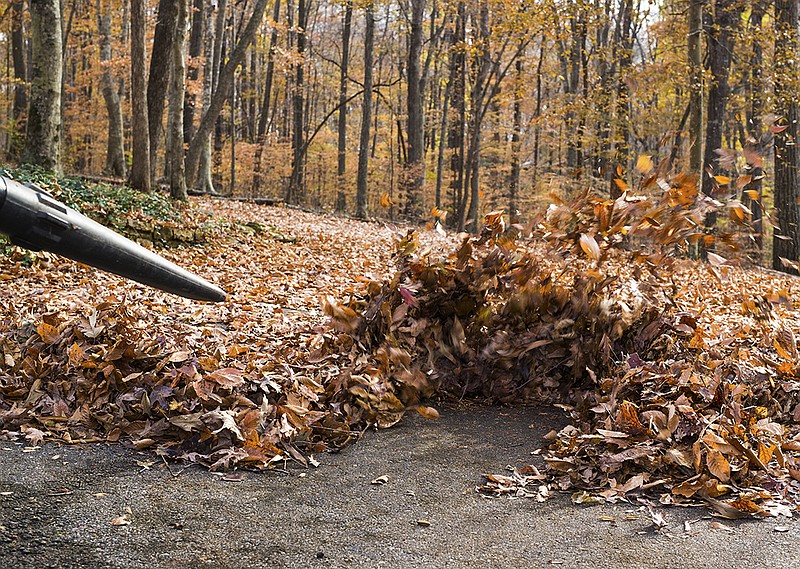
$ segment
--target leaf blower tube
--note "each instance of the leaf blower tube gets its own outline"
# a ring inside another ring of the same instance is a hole
[[[221,302],[227,297],[224,291],[202,278],[191,273],[57,201],[42,189],[34,185],[24,185],[0,175],[0,232],[7,234],[14,244],[34,251],[45,250],[170,293],[197,300]]]

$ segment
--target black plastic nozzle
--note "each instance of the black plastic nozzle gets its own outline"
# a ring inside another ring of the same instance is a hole
[[[7,234],[14,244],[34,251],[45,250],[170,293],[197,300],[220,302],[225,300],[226,293],[216,286],[79,213],[56,200],[44,190],[33,185],[23,185],[13,180],[0,176],[0,232]]]

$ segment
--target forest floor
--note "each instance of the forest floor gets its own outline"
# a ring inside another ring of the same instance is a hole
[[[408,228],[234,202],[197,201],[213,224],[224,220],[207,246],[161,250],[162,254],[224,288],[229,296],[224,304],[193,303],[45,254],[31,260],[0,259],[0,304],[6,312],[5,368],[27,377],[69,374],[75,387],[57,379],[20,386],[1,374],[8,407],[2,416],[6,430],[0,445],[0,558],[17,567],[249,567],[264,563],[278,567],[507,567],[513,565],[583,567],[707,567],[800,566],[800,525],[767,491],[736,504],[759,509],[740,516],[716,499],[723,517],[700,508],[652,508],[652,502],[635,494],[649,480],[632,476],[637,485],[607,494],[608,504],[589,506],[580,493],[559,495],[554,479],[549,487],[527,465],[545,468],[539,449],[574,420],[551,406],[491,407],[444,404],[437,412],[424,406],[386,431],[362,433],[322,426],[360,442],[345,447],[302,446],[302,434],[328,416],[312,404],[318,400],[340,411],[346,404],[324,391],[341,361],[326,359],[319,346],[327,331],[327,315],[350,317],[346,307],[330,308],[330,301],[363,293],[366,283],[392,280],[396,243]],[[731,321],[724,311],[741,299],[781,297],[763,310],[780,310],[793,328],[798,314],[785,297],[795,297],[796,281],[758,273],[733,286],[735,299],[719,294],[702,314],[682,315],[677,327],[689,329],[685,341],[700,342],[700,321],[708,321],[706,341],[722,351],[732,343],[729,329],[741,330],[742,313]],[[619,457],[639,473],[649,457],[625,447],[623,428],[643,430],[637,419],[632,425],[609,424],[585,440],[609,445],[593,457]],[[719,456],[731,456],[729,478],[746,469],[748,455],[708,435],[701,466],[720,473]],[[729,267],[693,269],[672,283],[699,295]],[[449,252],[460,239],[428,230],[419,234],[420,247]],[[686,496],[732,492],[736,484],[719,484],[704,473],[701,484],[680,490]],[[488,492],[482,474],[502,474],[509,465],[530,478],[498,478]],[[794,439],[785,441],[786,459],[776,446],[763,459],[793,463]],[[274,432],[262,427],[260,439],[251,415],[273,418]],[[269,395],[255,415],[251,383]],[[777,479],[788,497],[797,490],[792,475]],[[174,437],[203,449],[178,455]],[[401,306],[422,300],[400,286]],[[772,344],[754,333],[735,341]],[[665,455],[691,461],[680,449],[665,449]],[[642,440],[637,443],[655,449],[661,442]],[[660,372],[632,362],[628,368]],[[678,411],[690,416],[685,398]],[[167,418],[153,422],[159,407]],[[96,372],[88,388],[80,381]],[[237,469],[250,464],[266,470]],[[697,423],[682,420],[680,430]],[[550,458],[556,466],[570,459]]]

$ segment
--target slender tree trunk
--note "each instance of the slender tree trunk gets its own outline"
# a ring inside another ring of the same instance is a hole
[[[308,13],[306,0],[298,0],[296,40],[297,61],[295,65],[295,80],[292,93],[292,171],[289,186],[286,193],[286,202],[294,204],[301,203],[304,198],[305,174],[305,139],[304,135],[305,117],[305,58],[307,17]]]
[[[374,45],[374,21],[373,6],[371,2],[365,7],[364,87],[359,148],[356,197],[356,218],[366,218],[368,214],[368,168],[370,133],[372,106]]]
[[[62,76],[62,50],[61,9],[59,0],[30,0],[31,20],[31,86],[25,149],[23,153],[23,160],[53,171],[59,171],[61,166],[60,159],[61,92]]]
[[[350,51],[350,42],[352,23],[352,3],[347,1],[345,7],[342,32],[342,57],[340,65],[339,100],[339,105],[337,131],[337,189],[336,210],[342,212],[346,210],[346,163],[347,141],[347,86]]]
[[[272,27],[267,55],[267,60],[263,98],[257,129],[257,142],[255,158],[254,174],[252,188],[253,195],[258,195],[262,176],[261,172],[262,156],[266,141],[267,127],[269,125],[274,69],[274,51],[276,48],[278,37],[278,20],[280,15],[281,1],[275,0],[272,18]]]
[[[204,112],[209,107],[212,96],[214,76],[214,61],[213,57],[215,38],[215,23],[214,12],[216,4],[213,0],[205,0],[206,24],[207,22],[203,51],[204,59],[202,108]],[[211,133],[207,132],[198,144],[198,159],[197,173],[192,187],[198,192],[210,194],[215,193],[212,177],[211,162]],[[191,185],[187,176],[187,188]],[[195,133],[192,140],[199,135]]]
[[[759,39],[754,37],[750,59],[750,108],[747,114],[747,129],[749,133],[749,139],[744,142],[745,149],[749,146],[754,154],[747,154],[751,177],[751,182],[745,186],[743,200],[752,213],[752,222],[756,252],[752,255],[757,262],[761,261],[764,229],[763,222],[762,184],[763,180],[763,158],[766,153],[766,146],[761,117],[763,113],[763,95],[765,87],[762,69],[763,61],[763,49]],[[757,30],[761,28],[766,8],[766,2],[757,0],[753,2],[750,20],[751,27]]]
[[[618,74],[615,121],[616,132],[615,139],[616,144],[615,153],[615,162],[622,165],[626,168],[631,155],[630,142],[630,96],[628,84],[628,76],[633,60],[633,44],[634,40],[633,19],[633,0],[624,0],[621,6],[621,12],[619,16],[621,22],[619,38]],[[611,193],[616,196],[616,189]]]
[[[170,165],[169,174],[170,195],[173,199],[184,200],[188,199],[184,165],[184,144],[183,140],[184,130],[183,119],[185,91],[185,68],[184,52],[186,41],[186,34],[188,5],[188,0],[178,0],[178,11],[174,36],[172,44],[172,74],[169,97],[169,123],[170,135],[169,139],[171,146],[168,151],[167,159]]]
[[[800,251],[800,205],[797,200],[800,196],[800,153],[798,153],[798,121],[800,117],[797,88],[799,76],[796,62],[798,57],[798,0],[775,0],[775,45],[774,90],[776,109],[783,117],[781,124],[786,128],[775,136],[775,183],[774,200],[777,211],[777,225],[774,229],[772,268],[797,274],[797,270],[784,266],[782,258],[797,262]]]
[[[538,176],[540,157],[540,148],[541,128],[539,121],[541,117],[542,105],[542,69],[545,52],[545,36],[543,33],[540,49],[536,73],[536,100],[534,114],[535,123],[534,130],[534,142],[532,172],[532,176],[534,184],[538,181]]]
[[[703,20],[702,15],[705,0],[690,0],[688,14],[688,56],[690,72],[690,101],[689,154],[690,158],[689,165],[690,173],[700,176],[702,168],[702,145],[703,85],[702,76],[703,72],[702,51]]]
[[[22,152],[25,139],[23,135],[26,127],[26,120],[28,107],[27,84],[28,78],[26,60],[24,20],[23,19],[24,0],[13,0],[11,6],[11,48],[15,83],[14,88],[14,98],[12,114],[13,127],[8,151],[11,158],[15,159],[19,158]]]
[[[454,76],[451,98],[453,120],[451,120],[448,137],[448,147],[451,153],[450,163],[451,173],[451,188],[453,208],[453,214],[451,218],[459,231],[463,230],[463,222],[465,215],[466,200],[464,182],[466,107],[466,55],[465,51],[466,25],[466,15],[465,2],[460,1],[457,8],[457,19],[450,49],[450,62]]]
[[[739,5],[732,0],[715,0],[713,20],[708,39],[708,57],[711,79],[708,91],[705,150],[704,155],[704,167],[718,170],[715,166],[718,150],[722,147],[723,131],[727,101],[731,94],[728,79],[729,69],[732,63],[733,37],[741,17]],[[702,192],[710,196],[716,186],[714,179],[703,173]],[[707,223],[713,225],[715,221],[714,216],[708,216]]]
[[[511,136],[511,170],[508,183],[509,187],[509,216],[511,223],[516,223],[519,218],[518,203],[519,195],[520,173],[520,150],[521,116],[522,90],[523,90],[522,77],[523,62],[521,58],[515,63],[516,71],[516,79],[514,87],[513,114],[513,128]]]
[[[455,68],[451,65],[449,69],[449,76],[446,84],[444,88],[444,100],[442,106],[442,112],[438,145],[436,175],[435,198],[435,204],[437,208],[442,208],[442,191],[444,167],[445,146],[448,139],[448,131],[451,93],[455,77]]]
[[[123,118],[117,84],[108,67],[112,58],[111,39],[111,23],[112,15],[109,7],[98,0],[98,29],[100,37],[100,56],[101,66],[105,65],[101,77],[102,92],[108,113],[108,136],[106,158],[104,172],[111,176],[123,177],[127,175],[124,150]]]
[[[164,107],[169,81],[173,45],[180,0],[159,0],[148,78],[147,89],[148,122],[150,146],[150,160],[151,183],[155,183],[157,175],[157,170],[160,141],[162,135]]]
[[[130,183],[133,188],[142,191],[150,191],[151,187],[150,178],[150,156],[146,81],[145,77],[146,63],[145,29],[147,0],[131,0],[131,93],[132,115],[132,152],[131,175]]]
[[[423,17],[425,5],[425,0],[411,0],[411,16],[409,46],[407,66],[408,88],[407,92],[408,134],[408,158],[406,176],[406,197],[404,215],[410,218],[419,218],[422,214],[422,191],[425,176],[424,153],[424,127],[423,98],[420,61],[423,37]]]

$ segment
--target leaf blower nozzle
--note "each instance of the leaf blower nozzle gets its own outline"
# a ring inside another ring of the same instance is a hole
[[[8,236],[13,244],[35,251],[45,250],[170,293],[197,300],[221,302],[227,297],[224,291],[202,278],[189,272],[61,203],[44,190],[32,184],[25,185],[0,175],[0,231]]]

